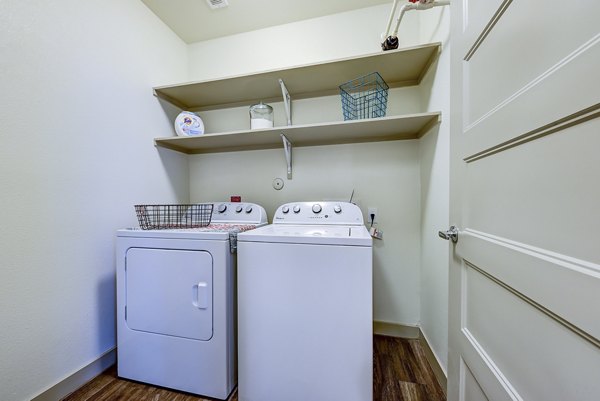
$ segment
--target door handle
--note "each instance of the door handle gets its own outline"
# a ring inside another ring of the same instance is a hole
[[[447,231],[439,231],[438,233],[439,237],[446,240],[450,240],[454,243],[457,243],[459,230],[456,226],[452,225]]]
[[[208,284],[205,282],[200,282],[192,287],[192,303],[196,308],[201,309],[208,309]]]

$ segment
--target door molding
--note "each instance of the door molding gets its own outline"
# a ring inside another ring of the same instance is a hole
[[[600,349],[600,323],[595,315],[572,305],[592,305],[600,285],[600,265],[536,247],[470,229],[462,231],[456,253],[469,255],[469,259],[465,260],[465,264],[510,292]],[[563,286],[568,281],[570,286]],[[572,302],[563,302],[568,299]],[[543,282],[543,286],[538,285]]]
[[[473,56],[477,50],[491,32],[493,28],[500,19],[509,6],[512,2],[512,0],[504,0],[499,7],[492,17],[483,29],[480,34],[474,42],[472,46],[464,57],[464,61],[469,61]]]
[[[588,108],[584,109],[535,129],[488,148],[466,157],[463,160],[468,163],[487,157],[548,135],[560,132],[564,130],[599,117],[600,117],[600,102]]]

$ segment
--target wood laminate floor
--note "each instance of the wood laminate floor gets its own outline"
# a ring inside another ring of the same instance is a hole
[[[445,401],[446,399],[442,390],[435,379],[434,373],[428,364],[418,340],[403,339],[376,335],[374,339],[374,401]],[[179,392],[118,378],[116,374],[116,369],[114,366],[72,394],[66,397],[63,401],[212,401],[191,394]],[[228,401],[238,401],[237,390],[233,391]]]

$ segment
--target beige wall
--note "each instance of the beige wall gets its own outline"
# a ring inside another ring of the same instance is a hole
[[[380,51],[380,35],[385,28],[389,15],[390,5],[382,5],[288,24],[201,42],[189,45],[189,80],[204,80],[213,78],[224,77],[291,66],[301,65]],[[400,29],[400,46],[409,46],[419,42],[419,29],[417,14],[407,14]]]
[[[388,108],[388,115],[428,111],[444,111],[443,123],[420,140],[294,149],[294,176],[291,181],[285,180],[285,162],[283,151],[275,150],[190,156],[191,197],[193,201],[228,199],[230,195],[242,195],[243,199],[263,204],[271,217],[277,206],[285,202],[301,200],[347,199],[352,189],[356,190],[355,198],[366,217],[367,207],[378,207],[380,227],[384,232],[384,240],[374,243],[374,319],[406,325],[420,325],[442,366],[446,365],[447,343],[447,245],[431,233],[448,225],[448,179],[447,172],[449,127],[447,42],[449,10],[436,9],[423,12],[407,12],[400,29],[401,47],[439,40],[445,42],[442,57],[421,86],[391,90]],[[249,73],[311,63],[380,51],[380,35],[388,18],[389,4],[193,44],[189,46],[190,80],[201,80]],[[293,105],[294,124],[342,120],[339,96],[325,98],[297,101]],[[248,107],[239,108],[200,113],[209,133],[248,128]],[[276,125],[284,125],[282,103],[274,103]],[[282,191],[275,191],[270,184],[275,177],[283,177],[286,185]]]
[[[439,126],[421,139],[419,153],[421,177],[421,257],[420,292],[420,326],[443,370],[447,368],[448,336],[448,273],[449,243],[438,238],[437,231],[449,228],[449,186],[450,88],[449,68],[450,62],[449,26],[450,20],[450,7],[443,7],[421,13],[422,21],[422,36],[425,41],[441,41],[444,45],[437,64],[428,72],[420,86],[422,93],[421,97],[424,109],[442,111],[442,121]],[[432,27],[429,31],[423,27]]]
[[[271,217],[277,206],[285,202],[305,200],[347,199],[354,188],[357,202],[366,216],[367,207],[378,207],[379,226],[384,232],[384,241],[375,241],[374,258],[374,319],[408,325],[418,325],[420,320],[421,182],[418,140],[393,142],[304,148],[295,148],[293,164],[294,175],[292,180],[285,179],[285,158],[280,150],[190,156],[190,188],[192,201],[228,199],[230,195],[242,195],[243,199],[263,204]],[[189,46],[190,79],[205,79],[242,74],[340,58],[380,51],[380,33],[385,27],[389,13],[389,5],[384,5],[193,44]],[[293,102],[293,123],[306,123],[342,120],[339,95],[325,98]],[[248,128],[247,106],[233,109],[200,113],[209,132]],[[389,91],[388,115],[426,111],[426,101],[422,99],[423,92],[417,86]],[[419,15],[409,13],[400,28],[402,46],[419,44],[421,35]],[[281,103],[274,103],[276,125],[284,125]],[[277,177],[284,178],[285,188],[275,192],[270,183]]]
[[[396,321],[403,318],[405,323],[416,324],[418,316],[415,304],[418,300],[419,234],[420,230],[418,141],[395,141],[376,143],[299,148],[294,149],[294,175],[292,180],[287,180],[283,151],[270,150],[201,155],[190,157],[191,200],[196,201],[228,199],[230,195],[241,195],[243,200],[259,203],[265,207],[271,220],[276,207],[283,203],[306,200],[347,200],[355,189],[355,200],[366,215],[366,206],[377,206],[380,218],[380,226],[385,232],[384,240],[374,242],[374,316],[376,320]],[[283,178],[286,186],[277,192],[271,185],[275,177]]]
[[[174,109],[167,108],[167,114],[151,94],[151,87],[159,82],[184,80],[186,76],[186,46],[137,0],[108,0],[41,2],[8,0],[0,2],[0,138],[0,320],[0,400],[19,401],[30,399],[115,347],[115,289],[114,232],[118,228],[136,223],[132,205],[139,202],[188,201],[188,163],[185,157],[174,152],[158,151],[152,146],[152,138],[170,132]]]

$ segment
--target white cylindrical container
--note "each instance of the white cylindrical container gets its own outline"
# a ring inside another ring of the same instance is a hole
[[[273,128],[273,108],[270,106],[260,102],[261,103],[250,106],[249,115],[250,113],[250,128],[253,129]]]
[[[204,125],[202,120],[199,116],[192,112],[186,111],[182,111],[176,118],[174,125],[177,136],[195,136],[204,134]]]

